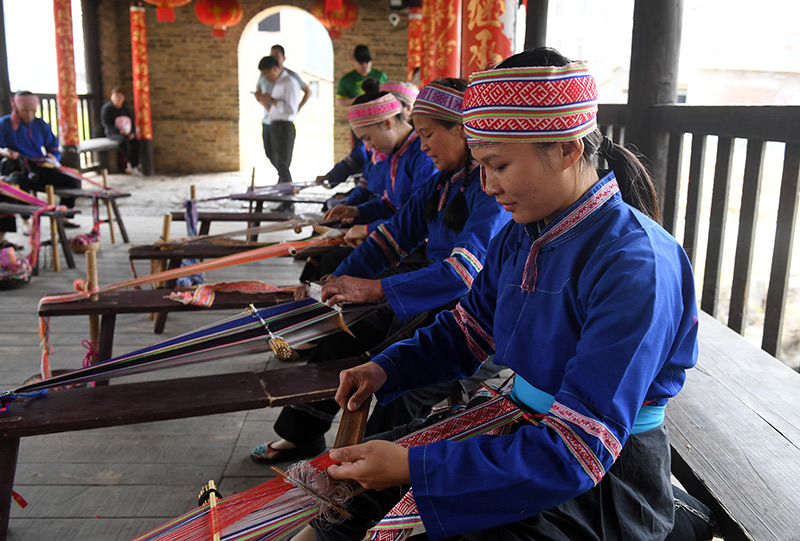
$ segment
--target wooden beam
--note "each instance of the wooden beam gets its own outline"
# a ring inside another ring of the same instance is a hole
[[[3,4],[3,0],[0,0],[0,117],[11,113],[11,103],[12,93],[10,85],[10,81],[8,67],[8,57],[6,44],[5,23]]]
[[[526,29],[524,46],[525,50],[547,45],[546,44],[548,5],[548,0],[529,0],[527,4],[526,21]]]
[[[666,131],[657,132],[652,129],[651,117],[655,104],[675,103],[677,96],[677,80],[683,6],[683,0],[666,0],[655,2],[651,0],[636,0],[634,7],[630,70],[628,107],[626,125],[626,141],[635,145],[647,158],[659,193],[664,194],[667,167],[668,135]]]

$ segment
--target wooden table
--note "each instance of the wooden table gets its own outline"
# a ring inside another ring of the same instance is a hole
[[[129,240],[120,211],[116,199],[130,197],[131,193],[124,193],[111,190],[102,190],[64,189],[55,189],[55,195],[71,197],[92,198],[96,197],[99,200],[108,202],[113,210],[113,214],[121,233],[124,243],[128,243]],[[109,213],[108,220],[109,227],[113,227],[112,221],[112,217]]]

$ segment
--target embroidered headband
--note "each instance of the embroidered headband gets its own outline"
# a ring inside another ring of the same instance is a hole
[[[348,120],[352,128],[361,127],[378,123],[382,121],[393,117],[400,113],[401,107],[399,101],[395,98],[393,94],[389,93],[385,95],[368,102],[350,106],[348,113]]]
[[[419,91],[417,87],[411,83],[407,83],[395,81],[388,81],[382,85],[381,84],[380,90],[390,92],[400,101],[408,107],[412,106],[419,93]]]
[[[595,80],[589,73],[584,62],[575,62],[564,66],[508,68],[478,72],[471,75],[464,100],[464,121],[468,144],[472,147],[509,143],[568,141],[579,139],[596,129],[597,101],[597,89]]]
[[[30,105],[37,106],[40,104],[40,100],[38,96],[34,94],[26,94],[21,96],[16,96],[12,98],[12,101],[15,106]]]
[[[420,92],[414,104],[412,115],[421,115],[428,116],[447,121],[463,124],[462,108],[464,101],[464,93],[454,89],[435,83],[431,83],[423,88]]]

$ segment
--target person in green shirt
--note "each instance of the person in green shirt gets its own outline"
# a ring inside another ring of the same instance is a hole
[[[343,76],[338,85],[335,102],[337,106],[345,109],[350,107],[353,103],[354,99],[364,93],[361,87],[363,81],[369,78],[375,79],[379,85],[387,81],[388,77],[385,72],[372,68],[372,58],[369,49],[366,45],[360,44],[355,47],[353,54],[355,69]]]

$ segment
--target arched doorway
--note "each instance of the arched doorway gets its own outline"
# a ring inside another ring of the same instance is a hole
[[[240,122],[240,165],[244,172],[256,167],[256,181],[258,185],[272,184],[277,181],[277,173],[264,154],[261,137],[261,120],[265,111],[252,96],[259,74],[257,67],[260,58],[270,54],[271,45],[280,44],[286,49],[286,66],[297,72],[310,87],[312,95],[296,119],[297,136],[291,169],[295,182],[305,182],[327,172],[333,164],[333,45],[323,25],[306,11],[292,6],[276,6],[260,12],[245,25],[238,46]]]

